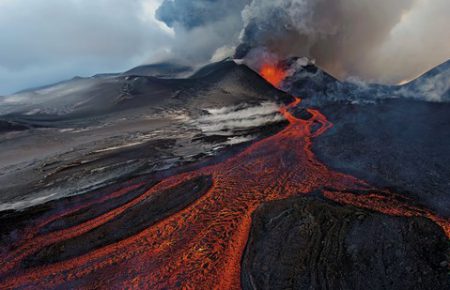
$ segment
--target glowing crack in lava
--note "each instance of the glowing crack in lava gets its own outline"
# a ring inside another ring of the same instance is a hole
[[[373,188],[368,184],[351,176],[330,170],[316,159],[311,149],[311,141],[333,125],[317,110],[308,110],[312,116],[308,121],[297,118],[289,111],[301,101],[297,99],[289,105],[280,109],[280,113],[289,121],[289,125],[279,133],[250,145],[247,149],[220,163],[170,177],[162,180],[141,195],[126,203],[78,225],[48,233],[39,234],[39,228],[70,213],[70,209],[58,215],[47,217],[40,222],[14,250],[1,254],[0,277],[5,277],[0,284],[0,288],[73,288],[112,288],[161,289],[172,288],[195,289],[240,289],[240,263],[252,222],[251,215],[256,208],[266,202],[306,194],[321,188],[325,196],[338,202],[373,209],[387,214],[407,216],[425,216],[432,219],[444,228],[446,235],[450,234],[449,221],[442,219],[423,209],[416,208],[397,198],[394,193]],[[176,188],[189,181],[203,176],[211,176],[212,182],[204,194],[184,208],[160,220],[136,234],[68,259],[23,269],[19,266],[29,257],[54,244],[81,236],[119,217],[133,214],[133,209],[147,199],[165,190]],[[125,188],[120,192],[112,192],[111,196],[121,196],[131,188]],[[371,193],[366,195],[353,194],[351,190],[363,190]]]

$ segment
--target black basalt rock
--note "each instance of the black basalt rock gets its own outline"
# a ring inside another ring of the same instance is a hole
[[[342,205],[315,197],[313,198],[296,198],[268,203],[256,210],[253,216],[253,224],[242,262],[242,272],[241,276],[243,289],[429,289],[448,289],[449,279],[447,263],[449,246],[448,240],[441,228],[426,218],[415,218],[395,217]]]

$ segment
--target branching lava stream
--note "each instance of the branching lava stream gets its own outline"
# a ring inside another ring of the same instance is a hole
[[[301,99],[296,99],[293,103],[279,110],[290,123],[285,129],[275,135],[254,143],[242,152],[220,163],[164,179],[136,198],[118,207],[80,224],[48,233],[38,234],[39,228],[61,216],[48,217],[35,228],[30,230],[26,239],[12,251],[1,254],[0,288],[33,287],[115,288],[156,289],[176,288],[191,289],[240,289],[240,263],[251,225],[251,213],[263,203],[299,195],[305,195],[319,189],[326,197],[337,202],[371,209],[388,214],[406,216],[425,216],[432,219],[450,235],[449,221],[436,216],[428,210],[416,208],[391,192],[374,188],[365,182],[351,176],[330,170],[316,159],[311,149],[311,141],[333,125],[320,112],[312,109],[308,110],[312,117],[308,120],[298,119],[289,110],[298,105]],[[208,191],[186,207],[160,220],[134,235],[69,259],[23,269],[21,265],[25,258],[50,245],[79,236],[121,215],[130,214],[135,206],[159,192],[175,187],[184,182],[200,176],[211,176],[212,184]],[[131,189],[126,189],[112,194],[122,195]],[[354,194],[355,190],[365,191],[369,194]]]

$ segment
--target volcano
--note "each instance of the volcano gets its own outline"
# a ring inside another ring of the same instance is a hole
[[[124,73],[99,75],[89,78],[77,78],[51,86],[21,92],[1,99],[0,132],[1,162],[0,171],[0,288],[52,288],[223,289],[447,289],[449,284],[450,190],[450,136],[448,132],[450,121],[448,62],[408,84],[401,86],[367,85],[339,81],[313,64],[294,58],[275,64],[264,64],[257,71],[229,59],[197,69],[167,63],[135,68]]]

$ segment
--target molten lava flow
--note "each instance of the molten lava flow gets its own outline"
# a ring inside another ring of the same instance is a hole
[[[287,74],[286,74],[285,70],[284,70],[277,65],[274,65],[266,63],[265,65],[264,63],[260,69],[260,75],[264,78],[275,87],[279,87],[282,82],[286,77]]]
[[[251,226],[251,215],[256,208],[265,202],[307,194],[315,190],[325,188],[324,195],[337,202],[370,208],[392,215],[425,216],[434,219],[450,235],[449,221],[437,217],[427,210],[415,208],[395,199],[394,194],[373,188],[365,182],[348,175],[330,170],[316,159],[311,149],[312,139],[333,125],[318,111],[309,110],[312,116],[309,120],[298,119],[288,111],[299,103],[299,98],[292,104],[279,110],[290,123],[282,132],[255,143],[237,155],[217,164],[167,178],[152,187],[140,196],[114,209],[81,224],[46,234],[39,234],[39,227],[62,216],[58,215],[42,218],[16,248],[0,255],[0,288],[63,288],[67,287],[86,288],[114,288],[161,289],[172,288],[195,289],[240,289],[240,262]],[[187,207],[161,220],[137,234],[127,238],[64,261],[24,269],[20,266],[26,258],[52,244],[79,236],[96,228],[121,215],[132,214],[136,205],[164,190],[175,188],[183,182],[204,175],[212,176],[213,184],[209,191]],[[365,195],[352,194],[356,190],[378,193]],[[111,194],[114,195],[125,194],[129,189]]]

